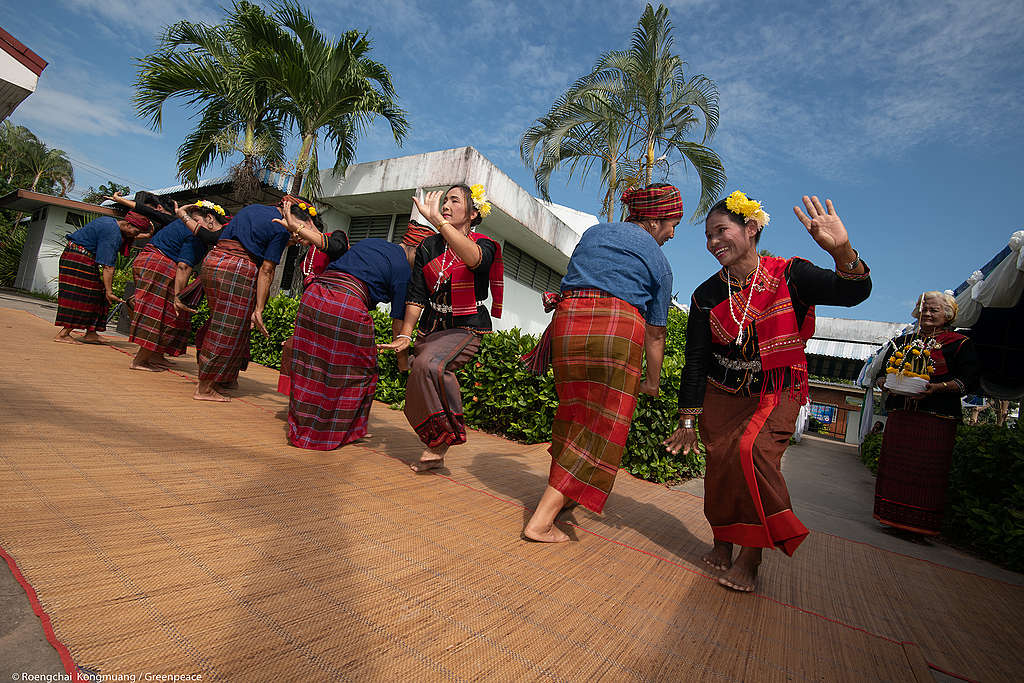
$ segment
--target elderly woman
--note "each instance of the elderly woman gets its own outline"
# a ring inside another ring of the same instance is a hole
[[[96,344],[102,343],[97,333],[105,330],[108,307],[112,303],[120,303],[121,299],[114,294],[112,288],[117,255],[140,234],[150,229],[150,222],[140,214],[130,211],[121,219],[105,216],[96,219],[67,236],[67,245],[60,258],[58,280],[58,308],[55,325],[62,328],[53,341],[69,343],[82,342]],[[84,329],[87,333],[80,338],[72,337],[71,332],[75,329]]]
[[[400,246],[378,238],[363,239],[350,247],[343,231],[325,235],[304,227],[290,215],[287,220],[288,229],[334,259],[306,285],[297,313],[291,349],[290,398],[288,414],[288,438],[292,445],[305,449],[330,450],[365,437],[377,380],[377,352],[374,323],[369,311],[381,302],[390,302],[393,331],[400,329],[405,313],[407,288],[418,245],[427,234],[410,227]]]
[[[380,347],[401,352],[409,348],[413,329],[419,321],[419,330],[406,392],[405,416],[426,447],[411,469],[418,473],[441,467],[449,446],[465,443],[466,433],[460,389],[455,373],[476,355],[482,336],[492,330],[491,318],[484,306],[490,289],[493,296],[491,312],[500,318],[503,292],[503,269],[500,247],[496,241],[472,230],[492,209],[482,185],[468,186],[460,183],[443,192],[429,192],[423,200],[413,198],[417,209],[440,232],[425,239],[417,250],[408,292],[403,326],[393,342]]]
[[[903,354],[902,348],[921,346],[931,365],[930,378],[922,393],[915,395],[888,393],[885,404],[888,413],[878,465],[873,517],[889,526],[922,535],[936,535],[941,531],[951,457],[958,425],[962,421],[961,396],[971,391],[978,381],[978,361],[972,341],[951,328],[957,313],[957,305],[952,295],[930,290],[921,295],[913,312],[919,323],[917,331],[892,339],[882,368],[890,365],[894,354]],[[875,383],[884,389],[885,374]]]
[[[190,318],[188,310],[180,303],[179,296],[186,285],[195,265],[204,259],[208,246],[193,233],[201,229],[216,233],[229,220],[223,208],[211,202],[202,201],[185,207],[175,208],[179,218],[157,232],[134,260],[133,269],[136,287],[134,295],[134,310],[129,339],[140,346],[129,367],[136,370],[161,371],[168,368],[163,354],[178,356],[183,354],[187,345]]]
[[[250,205],[242,208],[222,231],[221,238],[204,259],[200,276],[210,309],[209,327],[198,349],[199,383],[192,398],[207,401],[230,401],[216,389],[236,380],[240,369],[248,357],[250,326],[268,335],[262,319],[262,312],[268,299],[274,272],[290,236],[288,229],[274,220],[285,215],[284,203],[290,207],[287,211],[310,227],[314,227],[315,208],[306,200],[285,195],[280,206]]]
[[[630,212],[626,222],[598,224],[587,229],[572,254],[549,330],[554,377],[559,403],[554,419],[550,451],[552,458],[548,484],[523,533],[527,540],[562,543],[570,538],[554,525],[555,517],[570,499],[600,514],[612,487],[625,447],[638,393],[658,394],[672,286],[672,271],[661,248],[672,237],[684,211],[680,193],[674,186],[659,184],[623,193],[622,200]],[[642,379],[642,361],[646,355],[646,378]]]
[[[709,565],[724,572],[718,582],[726,588],[746,592],[754,590],[763,548],[777,547],[790,556],[809,532],[792,512],[787,486],[781,472],[781,457],[794,431],[798,412],[808,393],[805,343],[814,333],[814,304],[852,306],[866,299],[872,289],[867,268],[850,244],[847,231],[829,199],[824,208],[816,197],[802,197],[807,213],[794,206],[794,212],[816,243],[834,259],[835,270],[824,270],[801,258],[761,257],[756,246],[769,217],[759,203],[736,191],[712,207],[705,221],[706,247],[722,267],[694,291],[687,327],[686,356],[679,396],[680,426],[665,443],[671,453],[688,453],[697,447],[697,419],[706,450],[705,513],[714,534],[714,548],[702,558]],[[734,545],[742,546],[737,558],[733,558]]]

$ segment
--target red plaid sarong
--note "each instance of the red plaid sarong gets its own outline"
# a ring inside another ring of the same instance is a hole
[[[793,513],[786,483],[781,472],[781,459],[794,430],[800,404],[790,395],[738,396],[707,387],[699,430],[706,449],[705,514],[712,528],[715,539],[747,547],[778,548],[788,555],[792,554],[808,534],[807,529]]]
[[[954,420],[918,411],[896,410],[890,412],[886,424],[879,458],[874,503],[874,517],[882,523],[902,529],[926,535],[935,535],[941,532],[953,449],[958,425]]]
[[[109,304],[105,295],[105,289],[100,276],[99,268],[92,254],[76,243],[69,242],[60,257],[58,279],[58,308],[55,322],[56,326],[102,332],[106,330],[106,320]]]
[[[174,284],[177,267],[174,261],[152,246],[147,245],[136,258],[133,264],[133,271],[136,287],[133,297],[134,309],[129,339],[141,347],[154,352],[177,356],[185,353],[189,329],[189,315],[180,315],[174,307]]]
[[[209,252],[203,262],[200,278],[208,300],[210,315],[208,327],[201,341],[197,339],[199,379],[220,382],[234,381],[249,355],[249,332],[255,304],[258,268],[252,256],[235,240],[222,240]]]
[[[564,293],[565,298],[558,304],[552,323],[552,362],[559,403],[554,419],[550,452],[553,458],[548,484],[594,512],[601,512],[612,487],[626,443],[640,385],[645,331],[644,320],[635,307],[600,290],[577,290]]]
[[[294,446],[307,449],[328,450],[350,443],[365,435],[377,380],[376,351],[373,320],[368,311],[369,296],[365,284],[351,275],[333,270],[324,273],[311,283],[303,294],[297,314],[291,352],[291,389],[288,416],[288,438]]]

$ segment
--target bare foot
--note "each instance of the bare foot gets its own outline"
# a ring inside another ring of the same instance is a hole
[[[228,402],[232,399],[219,393],[215,389],[210,389],[208,393],[202,393],[197,389],[193,396],[193,399],[203,401]]]
[[[166,369],[170,369],[176,365],[172,361],[161,355],[150,358],[149,363],[154,366],[159,367]]]
[[[740,592],[751,592],[755,590],[757,582],[757,575],[761,557],[761,549],[744,547],[733,565],[718,581],[720,585],[729,589]]]
[[[142,362],[135,361],[133,360],[130,364],[130,370],[141,370],[155,372],[161,372],[166,370],[167,368],[157,366]]]
[[[732,566],[733,544],[719,541],[715,541],[712,549],[701,557],[702,561],[713,568],[719,570],[729,570]]]
[[[570,541],[570,537],[559,529],[553,523],[546,528],[542,528],[536,529],[529,526],[525,527],[522,534],[524,538],[531,541],[549,543],[557,543]]]
[[[69,334],[58,333],[58,335],[54,338],[54,342],[75,344],[79,343],[79,340]]]
[[[105,344],[95,331],[91,331],[78,338],[78,341],[82,343],[100,345]]]
[[[429,459],[422,459],[415,463],[410,464],[410,469],[417,473],[422,473],[437,469],[444,467],[444,458],[431,458]]]

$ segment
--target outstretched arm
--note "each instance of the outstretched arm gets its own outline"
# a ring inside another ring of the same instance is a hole
[[[847,230],[829,198],[824,208],[816,195],[809,197],[804,195],[802,201],[807,210],[806,214],[798,207],[794,207],[794,213],[818,245],[833,257],[838,271],[853,275],[859,275],[865,273],[865,266],[851,245]]]

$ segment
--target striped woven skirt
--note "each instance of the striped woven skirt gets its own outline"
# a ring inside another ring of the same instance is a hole
[[[240,369],[249,357],[249,336],[252,316],[255,306],[258,267],[242,246],[234,240],[225,240],[218,243],[205,257],[200,275],[210,310],[208,327],[200,342],[197,338],[199,379],[226,382],[236,380]]]
[[[418,339],[413,350],[413,361],[406,388],[405,416],[423,443],[429,447],[466,443],[466,431],[460,387],[455,373],[473,358],[480,348],[481,335],[468,329],[454,328],[433,332]]]
[[[874,502],[874,518],[885,524],[924,535],[938,535],[942,528],[952,455],[958,424],[952,419],[910,410],[898,410],[890,412],[885,428],[879,459]]]
[[[100,276],[99,268],[92,254],[76,243],[69,242],[60,257],[58,279],[58,308],[55,322],[56,326],[89,331],[105,331],[109,304],[105,295],[105,289]]]
[[[319,276],[304,292],[297,313],[291,351],[291,386],[288,417],[288,437],[293,446],[326,451],[364,437],[377,381],[376,351],[373,320],[368,311],[368,293],[365,284],[351,275],[332,270]]]
[[[590,510],[600,513],[612,488],[625,447],[641,381],[641,369],[645,331],[645,322],[635,307],[600,290],[578,290],[565,293],[566,297],[558,304],[552,322],[551,353],[554,376],[559,403],[554,419],[550,452],[553,457],[548,484]]]
[[[154,247],[147,245],[136,258],[133,265],[133,272],[135,280],[134,307],[129,340],[152,352],[178,356],[184,354],[187,343],[190,320],[188,314],[181,314],[174,308],[174,284],[177,268],[176,263]]]
[[[782,457],[794,430],[800,405],[785,390],[780,397],[770,394],[765,397],[733,395],[708,386],[699,423],[701,437],[706,449],[705,513],[716,540],[733,543],[745,547],[778,548],[788,555],[792,554],[808,534],[807,529],[793,513],[786,483],[781,472]]]

